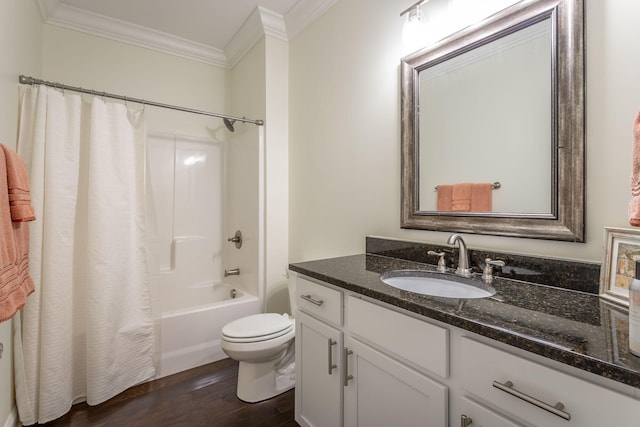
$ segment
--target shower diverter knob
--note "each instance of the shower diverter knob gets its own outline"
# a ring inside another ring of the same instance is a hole
[[[242,234],[240,230],[237,230],[234,235],[234,237],[228,238],[228,241],[234,243],[236,248],[239,249],[242,247]]]

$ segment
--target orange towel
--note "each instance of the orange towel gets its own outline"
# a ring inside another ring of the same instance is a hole
[[[633,125],[633,136],[632,157],[633,161],[632,166],[631,183],[631,198],[628,207],[628,211],[629,221],[632,226],[640,226],[640,112],[638,112]]]
[[[7,320],[23,307],[27,298],[34,290],[34,285],[29,273],[29,238],[28,225],[25,221],[34,220],[33,209],[27,200],[29,187],[26,172],[22,161],[15,152],[0,144],[0,322]],[[11,194],[11,188],[20,190]],[[14,213],[18,219],[11,221]]]
[[[464,183],[462,184],[454,184],[452,192],[452,211],[457,212],[470,212],[471,210],[472,185],[468,183]]]
[[[438,185],[437,190],[437,211],[443,211],[466,212],[492,212],[492,184],[488,183],[462,183],[453,185]]]
[[[12,221],[22,222],[27,221],[33,221],[35,218],[34,210],[30,203],[31,202],[29,181],[23,161],[17,154],[4,145],[0,144],[4,154],[6,165],[6,173],[11,216]]]
[[[453,185],[437,185],[437,211],[452,211],[452,193]]]
[[[475,183],[471,185],[471,205],[470,212],[492,212],[492,193],[493,189],[492,184],[488,183]]]

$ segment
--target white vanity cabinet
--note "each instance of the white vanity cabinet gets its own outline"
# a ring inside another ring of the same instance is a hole
[[[625,394],[603,386],[603,378],[584,372],[578,377],[570,374],[571,368],[534,356],[527,358],[499,343],[455,327],[421,317],[350,292],[314,282],[298,276],[296,280],[298,308],[296,316],[296,420],[301,426],[330,427],[351,426],[504,427],[524,426],[553,427],[604,427],[640,427],[640,402],[637,390],[623,387]]]
[[[633,398],[576,377],[567,374],[466,337],[461,337],[461,356],[462,363],[460,367],[462,392],[468,398],[481,400],[506,416],[530,425],[544,427],[599,426],[633,427],[640,425],[640,401]],[[470,427],[478,427],[474,420]],[[464,413],[473,419],[472,415]]]
[[[296,298],[298,309],[295,315],[296,323],[295,353],[296,363],[295,412],[296,421],[303,427],[342,426],[342,362],[340,358],[344,347],[341,329],[342,321],[342,292],[313,283],[301,277],[296,277]]]
[[[342,392],[343,384],[340,375],[338,360],[343,345],[342,336],[340,331],[299,311],[296,315],[296,376],[295,405],[296,421],[303,427],[318,426],[342,426]]]
[[[348,427],[391,426],[447,426],[447,387],[424,373],[438,371],[443,377],[448,374],[447,346],[448,335],[447,330],[365,301],[353,296],[347,296],[345,306],[345,345],[346,349],[344,403],[344,425]],[[415,335],[425,338],[422,346],[414,340]]]
[[[301,426],[328,427],[346,426],[351,427],[425,426],[434,427],[447,426],[447,387],[424,373],[437,372],[446,377],[448,370],[447,345],[448,335],[447,330],[350,296],[345,304],[346,320],[343,324],[341,315],[332,310],[336,301],[342,302],[341,292],[297,277],[296,294],[298,309],[296,316],[296,419]],[[415,333],[427,338],[422,346],[416,346],[413,337]],[[405,334],[389,334],[384,331],[405,330]],[[340,298],[331,293],[339,292]]]
[[[447,398],[447,387],[412,369],[370,346],[350,337],[346,337],[345,346],[349,352],[346,374],[348,378],[347,385],[344,389],[344,427],[427,426],[446,426],[447,412],[446,406]]]

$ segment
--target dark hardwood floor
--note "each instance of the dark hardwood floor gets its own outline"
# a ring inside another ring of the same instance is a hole
[[[69,413],[58,419],[43,425],[54,427],[71,426],[75,427],[90,426],[124,426],[128,427],[147,426],[211,426],[240,427],[262,426],[269,427],[298,427],[294,419],[294,389],[267,401],[252,404],[244,403],[236,397],[236,388],[238,364],[229,358],[134,387],[104,403],[96,406],[89,406],[84,403],[74,405]]]

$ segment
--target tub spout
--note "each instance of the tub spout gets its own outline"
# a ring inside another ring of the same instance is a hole
[[[240,269],[238,268],[235,268],[231,269],[228,270],[226,268],[224,272],[224,277],[232,276],[241,274],[240,273]]]

